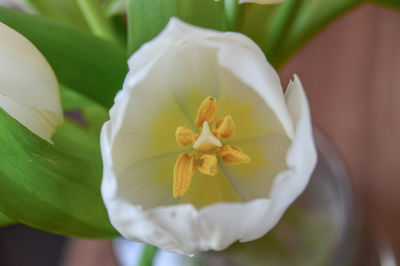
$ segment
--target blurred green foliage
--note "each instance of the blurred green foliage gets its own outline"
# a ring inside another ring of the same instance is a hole
[[[52,67],[60,83],[65,86],[80,93],[109,108],[113,104],[113,100],[116,93],[121,87],[125,76],[128,70],[127,67],[125,50],[116,44],[100,38],[96,37],[89,33],[66,24],[53,21],[40,16],[32,15],[5,8],[0,8],[0,21],[6,24],[22,34],[34,44],[46,58]]]
[[[0,214],[0,227],[10,225],[16,223],[16,222],[8,217],[1,213]]]
[[[100,186],[102,165],[100,153],[98,136],[87,132],[78,124],[68,119],[57,131],[53,138],[55,145],[52,145],[38,137],[0,109],[0,138],[3,142],[0,146],[0,153],[4,156],[0,156],[0,210],[3,214],[29,226],[58,234],[97,238],[104,237],[112,237],[118,235],[109,222],[100,194]]]

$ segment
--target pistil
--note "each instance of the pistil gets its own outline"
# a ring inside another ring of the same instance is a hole
[[[196,141],[193,145],[193,150],[194,148],[197,152],[204,153],[211,153],[217,151],[222,145],[219,139],[215,137],[212,133],[209,128],[208,122],[204,121],[200,136],[198,137]]]

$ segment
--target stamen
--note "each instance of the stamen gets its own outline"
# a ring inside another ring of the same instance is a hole
[[[228,138],[232,136],[234,134],[235,130],[235,124],[231,116],[229,115],[228,115],[223,118],[217,121],[216,124],[216,129],[212,130],[213,134],[218,138],[225,137],[223,138]]]
[[[178,197],[182,197],[186,194],[196,170],[195,159],[195,155],[190,155],[190,156],[186,153],[182,153],[178,158],[175,164],[174,168],[173,191],[173,196],[174,198]]]
[[[218,111],[218,106],[217,101],[214,97],[209,96],[202,102],[198,110],[195,123],[197,127],[201,127],[205,121],[209,123],[209,124],[213,122],[217,117]]]
[[[185,146],[189,144],[193,144],[195,142],[199,135],[192,132],[191,130],[181,126],[179,126],[176,131],[175,136],[176,136],[176,140],[180,146]]]
[[[218,171],[218,160],[217,156],[220,156],[222,161],[228,164],[234,165],[246,163],[250,162],[250,157],[237,147],[228,145],[222,145],[220,138],[230,138],[235,132],[235,124],[230,114],[216,122],[214,130],[210,131],[210,123],[217,119],[218,109],[217,99],[208,96],[202,103],[198,110],[195,123],[201,130],[200,135],[192,132],[190,129],[180,126],[177,129],[175,133],[176,139],[179,145],[186,146],[191,143],[193,148],[196,152],[190,156],[188,153],[182,153],[177,160],[174,167],[173,188],[173,197],[183,197],[187,192],[195,174],[196,170],[196,154],[201,153],[200,158],[201,162],[197,164],[198,170],[203,174],[211,176],[217,175]]]
[[[219,149],[218,148],[222,146],[222,145],[218,138],[215,137],[210,130],[209,127],[208,122],[204,121],[201,133],[194,144],[193,143],[193,148],[197,151],[201,153],[207,153],[214,152]]]
[[[240,148],[233,146],[227,145],[223,145],[217,154],[220,156],[225,163],[233,165],[241,164],[250,162],[251,161],[249,156],[244,153],[243,152]]]
[[[216,156],[214,155],[209,154],[205,154],[200,157],[200,158],[202,161],[202,162],[198,167],[199,171],[204,174],[212,176],[215,176],[218,172],[218,161]]]

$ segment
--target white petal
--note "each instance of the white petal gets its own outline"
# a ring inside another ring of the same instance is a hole
[[[138,80],[134,87],[128,87],[133,89],[131,93],[129,88],[120,92],[116,98],[114,107],[110,110],[111,124],[111,141],[114,165],[117,175],[122,172],[136,162],[147,159],[172,153],[187,150],[177,145],[174,134],[178,126],[184,126],[193,130],[195,129],[191,121],[186,117],[165,80],[169,74],[160,70],[163,65],[152,68],[147,74],[149,75],[142,81]],[[155,80],[155,76],[160,77]]]
[[[237,203],[230,204],[224,203],[211,205],[200,210],[200,222],[204,240],[207,246],[201,248],[204,250],[211,249],[214,250],[222,250],[238,240],[242,239],[251,233],[256,224],[257,224],[268,215],[270,209],[271,201],[268,199],[257,199],[243,204]]]
[[[258,94],[264,101],[266,106],[267,106],[275,113],[276,117],[283,127],[287,136],[288,135],[291,139],[293,135],[293,129],[290,117],[286,109],[282,92],[279,76],[273,68],[268,62],[260,48],[244,35],[236,33],[226,33],[225,36],[220,36],[216,39],[221,47],[221,49],[218,55],[219,63],[228,70],[235,76]],[[240,49],[240,53],[236,52]]]
[[[208,176],[201,173],[197,171],[193,178],[192,183],[187,193],[180,201],[180,203],[189,203],[193,205],[198,208],[206,206],[219,202],[242,202],[243,200],[232,185],[227,177],[223,171],[219,171],[215,176]]]
[[[234,142],[274,135],[278,135],[287,136],[286,132],[283,127],[272,108],[266,104],[265,98],[261,95],[252,87],[242,82],[239,78],[223,67],[218,68],[218,89],[219,117],[231,115],[236,125],[235,133],[228,139],[223,141],[226,145]],[[266,91],[270,90],[270,87],[267,83],[262,89]],[[278,100],[284,96],[282,90],[278,96]],[[220,48],[220,54],[224,52],[224,48]],[[287,110],[284,110],[284,114],[288,116]],[[291,129],[291,123],[287,123],[289,124]]]
[[[282,125],[286,133],[290,138],[294,135],[290,117],[285,107],[285,102],[278,74],[268,62],[260,48],[251,40],[243,34],[229,32],[223,33],[193,26],[185,23],[175,18],[171,18],[169,23],[166,28],[156,40],[168,40],[167,44],[173,40],[175,47],[179,47],[178,52],[185,48],[193,50],[199,47],[204,48],[209,47],[217,51],[218,65],[231,73],[234,78],[230,80],[236,81],[238,80],[246,86],[257,93],[258,95],[272,111]],[[207,66],[201,69],[207,70],[208,73],[212,73],[211,70],[215,71],[215,64],[212,60]],[[204,75],[204,79],[214,75]],[[208,88],[205,85],[200,91]],[[222,85],[218,83],[218,89]],[[200,100],[200,104],[205,97]],[[218,68],[217,71],[223,71]],[[252,93],[247,90],[248,93]]]
[[[270,230],[274,227],[290,204],[303,192],[308,183],[317,161],[317,154],[313,139],[312,127],[307,99],[303,88],[297,76],[295,74],[294,81],[289,83],[285,96],[286,104],[294,124],[295,132],[293,142],[287,154],[286,160],[289,169],[280,173],[276,178],[273,183],[270,196],[271,204],[271,208],[268,214],[255,225],[252,232],[243,237],[242,241],[248,241],[256,239]]]
[[[239,0],[239,4],[245,3],[249,3],[264,4],[273,4],[280,3],[286,0]]]
[[[285,96],[287,107],[292,118],[295,129],[295,134],[292,146],[289,149],[287,157],[287,163],[290,168],[293,169],[295,175],[291,179],[295,180],[288,183],[293,185],[290,190],[292,196],[284,195],[280,195],[281,198],[285,197],[287,202],[297,197],[305,188],[317,162],[317,154],[314,142],[310,112],[308,102],[303,88],[299,78],[295,75],[293,81],[288,86]],[[277,190],[278,191],[272,192],[272,196],[276,193],[277,195],[281,192]],[[279,190],[278,180],[276,187]]]
[[[51,137],[57,126],[63,122],[62,110],[61,108],[58,84],[55,76],[51,68],[45,59],[37,49],[24,37],[4,24],[0,23],[0,107],[26,127],[39,136],[47,141],[51,142]]]
[[[232,165],[221,163],[220,167],[227,177],[231,184],[243,200],[249,201],[258,198],[268,198],[270,194],[273,182],[277,175],[288,168],[286,161],[286,153],[291,142],[286,136],[278,135],[270,135],[264,137],[232,142],[229,143],[241,148],[244,152],[250,156],[251,162],[246,164],[236,165]]]

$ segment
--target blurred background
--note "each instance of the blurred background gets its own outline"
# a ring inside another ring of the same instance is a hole
[[[308,95],[314,123],[330,140],[341,156],[350,174],[360,212],[361,222],[360,226],[363,250],[359,256],[365,259],[357,261],[357,265],[364,265],[377,240],[391,243],[399,261],[400,255],[400,159],[400,147],[400,12],[371,5],[363,5],[340,18],[330,25],[309,43],[279,71],[284,88],[295,72],[300,78]],[[117,265],[110,241],[102,241],[66,238],[45,233],[19,225],[0,229],[0,265],[11,266],[47,265],[80,266]],[[377,262],[368,262],[372,265],[381,265]]]
[[[313,121],[330,139],[341,155],[351,175],[356,195],[363,212],[363,220],[368,231],[372,236],[388,238],[399,256],[400,252],[400,176],[400,157],[398,153],[400,144],[400,12],[370,5],[364,5],[347,14],[332,24],[302,49],[280,72],[284,85],[293,73],[297,73],[302,81],[310,102]]]

